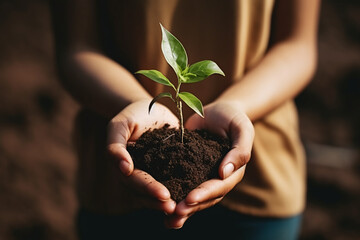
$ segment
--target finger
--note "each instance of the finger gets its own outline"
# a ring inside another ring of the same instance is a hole
[[[134,169],[133,174],[126,178],[127,183],[129,184],[131,188],[136,190],[136,194],[138,195],[138,199],[141,199],[144,205],[149,208],[158,210],[163,212],[167,214],[171,214],[174,212],[176,205],[175,201],[170,198],[170,193],[166,187],[159,182],[154,179],[151,175],[143,171],[138,169]]]
[[[162,184],[154,179],[151,175],[143,171],[138,169],[134,169],[133,173],[127,177],[126,178],[127,182],[131,185],[131,187],[135,188],[138,194],[140,194],[151,197],[160,201],[169,201],[171,198],[169,190]]]
[[[125,176],[129,176],[132,172],[134,168],[134,165],[131,157],[129,153],[126,149],[127,142],[131,136],[131,132],[129,128],[129,124],[126,120],[119,117],[114,117],[108,125],[108,144],[107,148],[108,152],[113,159],[117,162],[118,166],[121,171]]]
[[[189,193],[186,199],[177,204],[174,214],[166,218],[166,226],[170,228],[174,228],[176,229],[181,228],[190,216],[197,212],[211,207],[220,202],[227,193],[243,178],[244,174],[245,166],[238,170],[228,178],[224,180],[217,180],[215,179],[207,181]]]
[[[170,215],[174,213],[176,207],[176,203],[174,200],[170,199],[166,201],[162,201],[155,199],[147,197],[149,196],[140,195],[139,194],[138,199],[141,199],[141,202],[145,208],[154,209],[163,212],[167,215]]]
[[[165,217],[165,222],[164,222],[166,227],[172,229],[178,229],[182,228],[184,224],[189,217],[190,216],[184,216],[170,215]]]
[[[245,171],[245,165],[237,170],[230,176],[224,180],[214,179],[209,180],[201,184],[196,188],[189,193],[185,199],[186,204],[189,206],[194,206],[203,203],[205,203],[210,200],[220,198],[226,195],[230,191],[232,190],[235,185],[241,181],[244,175]],[[180,212],[181,208],[176,210],[179,215],[184,214],[184,212]]]
[[[131,157],[125,146],[121,143],[113,143],[108,145],[108,151],[110,155],[117,163],[120,170],[125,176],[129,176],[133,171],[134,169],[134,165]]]
[[[223,197],[219,197],[221,198],[212,199],[208,201],[194,206],[190,206],[185,203],[185,201],[180,202],[177,206],[175,210],[174,214],[170,215],[166,217],[165,225],[169,228],[172,228],[177,229],[181,228],[184,224],[191,216],[197,212],[211,207],[215,205],[223,199]]]
[[[225,156],[219,167],[219,172],[220,178],[224,179],[228,177],[235,171],[246,164],[247,164],[250,159],[251,155],[252,147],[254,139],[254,131],[253,126],[246,116],[241,117],[235,117],[231,122],[229,131],[231,134],[232,144],[232,148]]]
[[[176,206],[176,202],[170,198],[170,194],[166,187],[161,184],[161,183],[156,181],[151,175],[143,171],[138,169],[134,169],[133,173],[127,177],[122,177],[122,181],[126,184],[125,185],[145,207],[158,210],[163,212],[167,214],[172,214],[174,211]]]
[[[207,199],[203,201],[193,205],[189,205],[184,199],[182,202],[178,203],[175,210],[174,215],[181,216],[190,216],[194,214],[194,213],[205,209],[213,206],[217,203],[221,201],[225,195],[225,194],[218,197],[212,198]]]
[[[107,131],[108,133],[108,144],[117,143],[119,143],[125,146],[132,135],[134,131],[136,124],[131,121],[130,121],[125,117],[124,116],[119,114],[119,115],[115,117],[109,122]]]

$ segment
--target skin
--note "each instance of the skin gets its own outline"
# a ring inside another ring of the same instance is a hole
[[[253,122],[261,118],[281,104],[295,97],[310,81],[316,68],[317,55],[316,43],[318,14],[321,0],[278,0],[274,20],[275,29],[273,41],[268,51],[258,65],[249,70],[241,80],[231,86],[214,101],[204,107],[205,119],[195,114],[188,119],[185,125],[187,129],[205,128],[221,135],[230,137],[233,144],[232,149],[224,158],[219,168],[220,179],[209,180],[190,192],[182,202],[175,204],[166,188],[147,174],[135,168],[129,154],[126,150],[126,144],[137,139],[147,129],[160,127],[167,123],[173,126],[178,126],[178,121],[172,112],[160,104],[155,104],[149,116],[147,111],[148,105],[152,98],[129,71],[103,54],[97,43],[96,32],[83,26],[95,25],[94,8],[88,1],[77,0],[75,1],[52,1],[53,16],[58,64],[63,85],[82,105],[111,119],[108,130],[108,151],[119,163],[119,168],[123,174],[122,179],[138,194],[143,197],[148,207],[166,212],[165,225],[170,228],[181,228],[188,218],[195,213],[218,203],[244,176],[246,163],[249,161],[254,137]]]

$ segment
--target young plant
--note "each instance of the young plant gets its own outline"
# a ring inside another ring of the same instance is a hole
[[[162,32],[162,37],[161,48],[164,56],[168,64],[172,67],[176,74],[177,78],[177,84],[176,88],[159,70],[141,70],[136,72],[137,74],[141,74],[160,84],[172,87],[175,92],[175,96],[168,92],[161,93],[154,98],[149,105],[149,113],[154,103],[160,99],[166,97],[171,99],[176,105],[180,124],[181,136],[181,141],[183,144],[184,130],[184,122],[182,108],[182,101],[198,114],[202,117],[204,117],[203,110],[203,105],[199,99],[191,93],[187,92],[180,92],[181,84],[200,82],[213,74],[219,74],[225,76],[223,72],[216,63],[210,60],[204,60],[193,64],[189,66],[188,63],[188,58],[185,50],[180,41],[160,24]]]

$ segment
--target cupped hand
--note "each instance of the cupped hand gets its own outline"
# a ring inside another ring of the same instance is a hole
[[[113,158],[117,161],[121,173],[121,179],[129,189],[141,199],[143,204],[150,208],[160,210],[168,214],[172,214],[176,206],[175,202],[171,199],[170,194],[167,188],[147,173],[141,170],[134,168],[134,164],[130,155],[126,148],[127,144],[130,142],[134,142],[145,132],[150,129],[160,128],[166,124],[168,124],[172,127],[178,127],[178,120],[174,114],[169,109],[162,105],[157,103],[153,106],[149,115],[148,108],[151,99],[146,99],[130,104],[111,120],[108,126],[108,151]]]
[[[176,208],[173,214],[166,217],[166,225],[170,228],[181,228],[187,219],[196,212],[210,207],[221,201],[224,196],[236,186],[243,178],[245,171],[245,167],[250,158],[254,137],[254,129],[252,124],[248,117],[242,110],[238,103],[234,101],[218,101],[204,107],[204,114],[205,118],[195,115],[191,116],[186,123],[185,127],[189,129],[206,129],[221,136],[229,138],[232,144],[231,150],[226,154],[219,167],[219,173],[220,179],[213,179],[206,181],[190,192],[184,200],[177,204]]]

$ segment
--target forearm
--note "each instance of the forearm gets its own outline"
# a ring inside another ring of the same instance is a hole
[[[101,53],[101,35],[98,31],[97,5],[95,0],[55,0],[50,2],[53,29],[54,33],[57,64],[61,82],[71,95],[82,105],[110,118],[116,114],[128,104],[137,100],[150,97],[148,93],[144,90],[131,73],[109,58]]]
[[[247,114],[252,121],[254,121],[262,117],[284,102],[295,97],[310,81],[316,69],[317,57],[317,30],[320,5],[320,0],[278,0],[275,5],[272,26],[272,34],[274,43],[259,64],[247,72],[240,80],[221,95],[218,100],[231,100]]]
[[[281,104],[288,100],[293,98],[308,84],[312,77],[316,66],[316,46],[315,42],[305,44],[301,42],[291,41],[276,44],[272,47],[260,63],[246,74],[239,82],[233,85],[222,94],[216,101],[235,101],[238,105],[249,117],[253,121],[257,120]]]
[[[107,117],[112,117],[127,105],[138,100],[151,97],[147,91],[143,88],[129,71],[105,56],[95,51],[74,51],[62,55],[59,59],[59,68],[61,76],[61,81],[70,94],[82,105]]]

